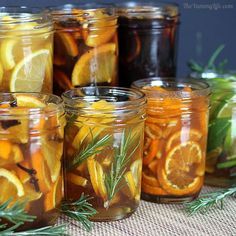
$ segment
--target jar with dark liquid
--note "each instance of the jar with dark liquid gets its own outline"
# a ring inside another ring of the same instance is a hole
[[[144,78],[157,76],[170,77],[174,77],[176,74],[176,68],[177,36],[179,21],[179,13],[178,6],[174,4],[156,3],[126,2],[128,3],[123,3],[117,6],[118,19],[119,25],[118,33],[119,41],[119,85],[129,87],[133,81]]]

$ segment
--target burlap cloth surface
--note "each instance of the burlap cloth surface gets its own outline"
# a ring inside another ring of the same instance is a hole
[[[182,205],[164,204],[158,204],[142,201],[137,211],[129,218],[119,221],[107,223],[94,223],[93,228],[91,232],[86,232],[80,224],[63,216],[58,221],[58,223],[68,223],[68,231],[69,235],[74,236],[136,236],[181,235],[195,236],[202,235],[223,236],[236,235],[236,198],[229,198],[225,203],[223,211],[218,209],[207,213],[206,215],[199,214],[189,217],[184,213]],[[202,193],[216,190],[215,188],[203,187]]]

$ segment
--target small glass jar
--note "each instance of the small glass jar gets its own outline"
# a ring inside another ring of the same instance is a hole
[[[209,185],[220,187],[230,187],[236,183],[236,147],[235,149],[236,141],[236,73],[232,71],[232,72],[221,74],[212,71],[208,71],[202,74],[192,74],[193,77],[197,77],[204,78],[210,84],[212,88],[211,105],[209,121],[208,142],[206,161],[206,174],[205,183]]]
[[[26,202],[25,209],[27,213],[37,217],[34,221],[23,225],[20,229],[29,229],[41,227],[54,224],[59,214],[59,209],[63,194],[62,189],[62,175],[61,160],[63,152],[63,144],[65,120],[64,109],[62,99],[54,95],[49,95],[38,93],[0,93],[0,187],[0,205],[9,200],[16,202]]]
[[[136,90],[114,87],[104,87],[84,87],[68,91],[62,95],[66,106],[67,119],[68,123],[65,130],[65,199],[74,201],[79,199],[82,193],[84,193],[92,197],[91,203],[98,213],[91,218],[95,221],[109,221],[121,219],[129,216],[135,211],[139,204],[140,198],[143,142],[145,111],[144,107],[145,103],[145,99],[144,94]]]
[[[191,200],[197,197],[203,184],[205,169],[205,159],[207,139],[208,112],[209,102],[209,85],[204,82],[193,80],[176,82],[170,78],[151,78],[134,82],[132,86],[144,92],[147,97],[147,117],[145,125],[145,134],[143,163],[142,182],[142,199],[160,203],[178,203]]]
[[[51,9],[55,24],[56,32],[54,40],[54,93],[59,94],[74,87],[105,85],[117,85],[118,44],[117,37],[117,16],[115,15],[114,8],[107,4],[86,4],[72,5],[68,4],[60,7],[53,8]]]
[[[0,7],[0,92],[39,92],[52,93],[52,62],[53,56],[52,52],[53,48],[53,25],[52,18],[48,12],[39,8],[17,7]]]
[[[176,72],[177,40],[179,24],[179,12],[178,5],[174,4],[166,3],[145,2],[141,1],[136,2],[130,1],[123,3],[117,3],[117,9],[119,28],[118,27],[119,43],[119,85],[129,87],[131,83],[139,79],[160,76],[164,77],[175,76]]]

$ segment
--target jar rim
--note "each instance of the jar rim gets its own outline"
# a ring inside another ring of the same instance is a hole
[[[16,108],[22,108],[20,107],[15,106],[7,107],[0,107],[0,118],[2,117],[13,116],[22,117],[30,115],[31,117],[38,116],[45,114],[49,116],[50,116],[54,114],[62,112],[64,113],[64,103],[61,97],[57,96],[57,95],[46,93],[39,93],[13,92],[0,92],[0,103],[3,102],[8,102],[8,100],[2,100],[5,98],[10,98],[10,97],[16,100],[16,96],[18,95],[29,96],[33,96],[31,97],[42,99],[42,100],[46,105],[48,104],[52,104],[57,105],[48,109],[48,107],[47,106],[43,107],[32,108],[28,107],[21,107],[27,112],[25,113],[20,114],[17,112],[13,113],[18,109]]]
[[[109,3],[80,3],[82,4],[77,3],[75,4],[67,4],[56,6],[49,6],[48,8],[51,13],[54,20],[58,20],[62,17],[67,18],[78,18],[80,17],[90,22],[93,21],[97,21],[101,20],[105,18],[108,20],[117,18],[114,5]],[[103,18],[99,17],[96,17],[96,15],[89,15],[88,12],[92,12],[97,10],[100,10],[105,11],[103,12],[107,14],[107,16]]]
[[[36,22],[37,24],[38,25],[32,27],[31,33],[37,33],[33,30],[48,28],[48,32],[53,30],[53,22],[52,17],[49,10],[42,8],[38,7],[16,6],[10,6],[6,7],[2,6],[4,7],[0,7],[0,24],[3,26],[7,26],[7,28],[1,27],[0,26],[0,31],[10,31],[12,30],[21,32],[22,31],[29,31],[24,28],[24,27],[16,29],[13,26],[24,23],[32,23]]]
[[[132,1],[127,1],[119,3],[116,4],[117,9],[117,13],[119,16],[123,16],[132,18],[135,17],[140,18],[140,16],[144,16],[146,18],[161,18],[170,19],[170,20],[179,16],[180,14],[179,10],[179,6],[177,3],[171,2],[155,2],[147,1],[149,2],[138,1],[134,1],[130,0]]]
[[[136,89],[130,88],[117,87],[109,86],[98,86],[96,87],[84,87],[72,89],[67,91],[62,94],[62,98],[64,101],[66,108],[78,111],[78,110],[93,111],[94,109],[89,106],[81,107],[77,106],[80,102],[85,102],[90,104],[96,101],[105,100],[109,102],[115,108],[111,112],[119,111],[124,110],[131,110],[135,108],[144,106],[146,102],[146,98],[143,92]],[[102,108],[101,111],[105,111]],[[99,109],[95,110],[98,111]]]
[[[147,78],[139,80],[136,81],[132,83],[131,87],[137,89],[138,89],[145,93],[148,97],[163,98],[167,97],[170,98],[176,98],[189,100],[190,99],[196,98],[200,96],[206,96],[210,95],[211,92],[210,85],[206,82],[200,79],[192,79],[190,78],[184,79],[168,77],[154,77],[150,78]],[[170,90],[161,91],[153,90],[145,88],[147,85],[147,87],[160,86],[164,86],[164,88],[170,88]],[[189,87],[193,89],[192,91],[184,91],[181,89],[185,87]],[[175,90],[171,90],[171,88],[175,88]]]

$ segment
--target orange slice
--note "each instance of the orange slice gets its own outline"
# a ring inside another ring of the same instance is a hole
[[[12,149],[12,145],[9,141],[5,140],[0,140],[0,145],[1,149],[0,154],[0,159],[2,159],[7,160],[10,156],[10,154]]]
[[[66,32],[61,32],[56,35],[61,39],[61,41],[63,44],[67,52],[70,56],[75,57],[79,54],[79,52],[77,44],[75,40],[71,34]]]
[[[191,141],[187,141],[189,142],[182,143],[174,147],[168,154],[163,164],[158,167],[158,179],[162,188],[170,194],[179,195],[191,194],[199,191],[202,185],[202,177],[196,176],[196,170],[202,162],[203,158],[202,151],[198,143]]]
[[[86,45],[87,45],[90,47],[96,47],[106,43],[110,41],[113,36],[115,35],[116,31],[116,27],[108,27],[110,28],[98,29],[94,29],[88,30],[88,33],[84,32],[83,35],[84,36]]]
[[[177,144],[182,143],[189,141],[196,141],[196,142],[200,140],[202,136],[202,133],[199,131],[195,129],[181,129],[183,130],[174,133],[168,140],[166,146],[166,151],[168,151],[172,148]]]
[[[168,193],[166,191],[159,187],[155,187],[147,184],[146,183],[142,183],[142,192],[153,195],[168,195]]]
[[[104,181],[104,175],[102,167],[94,158],[90,158],[87,160],[87,164],[90,177],[91,182],[94,190],[97,196],[98,196],[102,197],[105,202],[107,199],[107,194],[106,187]]]
[[[36,171],[36,177],[38,178],[38,182],[39,186],[41,192],[46,193],[47,193],[50,191],[51,187],[51,180],[50,171],[46,163],[42,153],[41,150],[39,150],[33,154],[31,158],[32,162],[32,166]]]
[[[68,90],[73,88],[72,84],[70,80],[67,75],[63,72],[57,69],[55,69],[54,72],[54,80],[55,84],[56,84],[63,90]]]
[[[75,175],[77,174],[69,173],[66,175],[66,179],[72,183],[79,186],[85,187],[87,185],[88,181],[87,179],[81,176]]]
[[[87,85],[92,83],[96,84],[97,83],[103,83],[105,82],[110,83],[114,77],[116,73],[116,62],[117,58],[116,53],[117,48],[116,44],[112,43],[108,43],[88,51],[81,56],[75,65],[72,74],[72,82],[73,86],[82,86]]]
[[[2,168],[0,168],[0,187],[1,185],[0,192],[0,201],[1,203],[8,200],[12,197],[14,198],[12,199],[16,199],[25,195],[25,193],[23,185],[17,176],[12,172],[6,169]]]
[[[158,181],[155,177],[156,176],[151,175],[153,176],[146,174],[148,173],[143,172],[142,175],[142,183],[144,183],[151,186],[156,187],[160,187],[160,185]]]
[[[143,160],[143,165],[148,165],[155,157],[158,151],[159,147],[159,140],[157,139],[154,140],[153,139],[148,149],[146,151],[145,149]]]
[[[59,176],[55,183],[54,183],[50,192],[45,195],[44,207],[46,212],[56,208],[60,203],[62,199],[63,195],[63,189],[62,178],[63,177]]]

